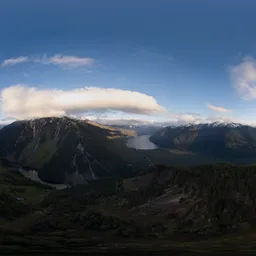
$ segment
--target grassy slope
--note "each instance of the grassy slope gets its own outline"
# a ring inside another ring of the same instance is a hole
[[[24,177],[17,171],[12,171],[7,169],[2,166],[0,168],[0,192],[5,192],[10,194],[16,197],[21,199],[22,202],[39,206],[44,197],[52,190],[46,186],[33,182],[30,180]]]

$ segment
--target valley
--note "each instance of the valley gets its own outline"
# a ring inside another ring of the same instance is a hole
[[[186,0],[146,1],[83,1],[59,0],[51,1],[15,0],[0,0],[0,233],[0,255],[167,255],[256,255],[256,38],[255,34],[256,14],[256,1],[231,0],[227,1]]]
[[[148,250],[162,252],[187,252],[237,250],[256,250],[255,194],[255,183],[256,171],[252,156],[242,166],[226,162],[227,155],[212,156],[188,146],[196,140],[199,128],[191,127],[162,128],[151,135],[137,135],[134,131],[108,127],[90,122],[67,118],[45,118],[26,121],[16,122],[0,130],[1,153],[0,164],[0,193],[1,203],[0,214],[1,252],[40,252],[50,248],[54,252],[62,252],[78,253],[86,250],[96,254],[107,248],[108,252],[126,250],[143,251]],[[240,151],[242,136],[247,129],[237,130],[237,126],[224,129],[232,143],[232,158],[236,150]],[[205,146],[213,148],[217,145],[210,143],[212,133],[216,128],[207,127],[211,132],[207,137]],[[166,142],[179,140],[178,144],[161,147],[159,139],[163,137]],[[175,137],[170,140],[169,136],[174,133]],[[151,140],[157,141],[158,146],[154,145]],[[236,134],[235,139],[231,139],[230,135]],[[217,133],[224,131],[217,127]],[[253,151],[253,147],[248,146],[248,150]],[[238,136],[240,144],[236,144]]]

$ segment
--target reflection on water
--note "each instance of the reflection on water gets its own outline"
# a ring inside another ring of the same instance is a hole
[[[56,189],[64,189],[68,187],[66,184],[54,184],[45,182],[38,177],[38,172],[33,170],[30,170],[28,171],[21,168],[19,168],[19,172],[24,176],[28,178],[33,181],[46,185],[47,185]]]
[[[128,147],[140,150],[151,150],[159,148],[153,143],[149,140],[149,139],[151,135],[141,135],[143,136],[138,136],[130,139],[127,141],[127,145]]]

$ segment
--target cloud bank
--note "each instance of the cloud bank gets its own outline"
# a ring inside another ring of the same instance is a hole
[[[233,111],[222,107],[216,106],[209,104],[208,103],[207,107],[212,110],[216,112],[225,113],[230,113]]]
[[[2,62],[3,67],[16,65],[19,64],[26,62],[36,63],[47,64],[58,65],[64,67],[76,67],[89,66],[91,65],[96,61],[92,58],[85,57],[81,57],[66,55],[56,54],[58,55],[51,56],[49,57],[45,56],[38,58],[34,58],[26,56],[24,56],[13,58],[7,59]]]
[[[75,115],[91,111],[103,111],[113,110],[137,114],[152,115],[167,111],[163,107],[158,104],[156,100],[151,96],[134,91],[115,89],[108,89],[92,87],[88,87],[70,90],[69,91],[59,90],[42,90],[34,88],[30,88],[23,85],[15,85],[4,89],[1,94],[2,113],[6,116],[17,119],[24,119],[51,116]]]
[[[254,58],[250,57],[245,57],[241,63],[235,66],[231,67],[230,72],[231,70],[231,77],[233,81],[234,85],[236,89],[243,99],[247,100],[256,99],[256,61]]]
[[[82,119],[87,119],[106,125],[137,125],[160,126],[177,126],[191,124],[208,124],[216,122],[225,123],[238,123],[255,126],[256,123],[252,121],[244,120],[243,119],[230,116],[221,116],[215,115],[204,117],[199,114],[193,113],[180,113],[178,114],[168,114],[164,117],[163,115],[162,118],[145,116],[144,118],[138,118],[135,116],[133,116],[121,118],[118,116],[113,115],[109,115],[105,117],[99,117],[95,115],[87,116],[82,117]]]

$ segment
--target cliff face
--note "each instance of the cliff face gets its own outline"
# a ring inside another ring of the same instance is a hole
[[[115,150],[115,145],[111,138],[133,135],[132,131],[121,130],[108,128],[86,121],[76,120],[65,117],[63,118],[43,118],[26,121],[18,121],[3,128],[0,133],[1,155],[21,164],[38,170],[40,178],[46,181],[59,183],[73,181],[76,183],[86,182],[86,180],[95,179],[99,177],[110,175],[115,172],[119,168],[124,166],[124,162],[120,156]]]

